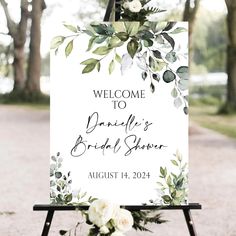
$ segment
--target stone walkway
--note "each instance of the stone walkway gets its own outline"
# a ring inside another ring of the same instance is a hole
[[[49,197],[49,111],[45,110],[38,110],[26,107],[6,106],[0,105],[0,207],[0,235],[9,236],[36,236],[40,235],[46,212],[32,212],[32,206],[36,203],[48,203]],[[236,236],[236,141],[211,131],[199,127],[192,123],[190,131],[190,202],[200,202],[203,206],[203,210],[193,212],[193,216],[196,224],[197,230],[200,236]],[[188,232],[183,217],[182,212],[175,212],[163,212],[163,217],[170,221],[166,224],[150,226],[154,233],[130,232],[127,236],[146,236],[150,235],[173,236],[187,236]],[[78,217],[76,212],[67,212],[63,213],[57,212],[55,216],[50,235],[58,235],[58,229],[73,227]],[[82,236],[86,236],[86,233],[81,233]]]

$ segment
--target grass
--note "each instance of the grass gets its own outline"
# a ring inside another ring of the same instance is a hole
[[[202,105],[200,106],[190,106],[190,119],[202,126],[206,128],[211,129],[227,136],[236,139],[236,114],[226,115],[221,115],[217,113],[219,108],[218,106],[208,105]]]

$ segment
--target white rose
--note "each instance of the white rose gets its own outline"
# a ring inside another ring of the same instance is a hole
[[[118,231],[115,231],[115,232],[110,235],[112,236],[125,236],[122,232]]]
[[[135,12],[136,13],[140,12],[141,8],[142,10],[142,5],[140,1],[138,0],[134,0],[130,2],[129,3],[129,9],[131,12]]]
[[[109,230],[107,226],[102,226],[100,229],[100,233],[103,234],[108,234],[109,232]]]
[[[119,231],[123,232],[127,232],[127,231],[131,230],[134,223],[132,215],[128,210],[124,209],[120,209],[117,214],[114,220],[115,228]]]
[[[130,8],[129,7],[129,2],[125,1],[127,2],[124,2],[123,7],[126,9]]]
[[[105,225],[112,219],[114,212],[114,205],[104,200],[95,200],[91,205],[89,208],[88,212],[89,218],[90,221],[99,227],[101,227]]]

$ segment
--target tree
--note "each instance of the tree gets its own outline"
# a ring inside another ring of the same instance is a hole
[[[0,0],[0,4],[2,5],[5,15],[7,21],[7,25],[9,33],[13,40],[14,50],[14,60],[13,64],[14,76],[14,91],[21,91],[24,89],[25,81],[25,73],[24,69],[25,57],[24,48],[26,40],[27,24],[29,16],[28,8],[28,4],[29,4],[27,0],[21,0],[21,18],[19,23],[18,24],[14,21],[13,20],[10,15],[7,2],[4,0]]]
[[[30,34],[30,49],[28,63],[27,79],[26,86],[26,91],[29,93],[40,93],[40,86],[41,64],[41,56],[40,52],[41,38],[41,19],[43,10],[46,8],[46,4],[45,4],[44,0],[40,0],[36,1],[33,1],[32,4],[31,20],[32,19]]]
[[[191,61],[192,57],[192,35],[196,18],[197,13],[200,5],[200,0],[186,0],[185,5],[183,16],[183,20],[189,22],[189,40],[190,54],[189,56]]]
[[[228,12],[227,18],[228,34],[228,39],[227,60],[227,72],[228,76],[227,91],[227,101],[225,109],[229,112],[230,111],[236,111],[236,1],[234,0],[225,0],[227,6]]]

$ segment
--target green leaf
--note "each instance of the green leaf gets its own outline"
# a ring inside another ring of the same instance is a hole
[[[140,22],[125,22],[125,24],[126,30],[129,35],[130,36],[134,36],[138,33],[140,25]]]
[[[116,35],[120,40],[124,42],[128,40],[129,39],[129,35],[125,32],[120,32],[116,34]]]
[[[67,58],[71,53],[73,49],[73,40],[71,40],[67,45],[65,49],[65,54]]]
[[[120,32],[126,32],[126,28],[124,22],[113,22],[112,25],[115,30],[115,32],[119,33]]]
[[[184,109],[183,110],[186,115],[188,115],[189,111],[188,107],[184,107]]]
[[[179,89],[183,91],[188,89],[188,87],[189,81],[185,79],[180,79],[178,83],[178,85]]]
[[[122,62],[122,59],[116,52],[115,59],[118,63],[120,63]]]
[[[115,68],[115,64],[114,60],[112,60],[109,65],[109,74],[113,74],[111,73],[113,72]]]
[[[90,36],[93,37],[94,37],[94,33],[90,30],[83,30],[83,33],[85,33]]]
[[[153,50],[155,51],[152,51],[155,58],[156,57],[158,59],[162,59],[161,52],[157,50]]]
[[[170,186],[171,186],[172,182],[171,176],[168,176],[167,181],[167,185]]]
[[[179,97],[175,99],[174,102],[175,107],[178,108],[183,104],[182,99]]]
[[[157,81],[158,83],[160,81],[160,77],[159,74],[152,74],[153,79]]]
[[[168,53],[167,52],[165,59],[170,62],[173,63],[177,61],[177,57],[176,52],[172,51]]]
[[[151,83],[150,86],[151,92],[154,93],[155,91],[155,87],[153,83]]]
[[[176,160],[171,160],[172,164],[175,164],[173,165],[178,166],[178,164]]]
[[[169,83],[175,80],[176,79],[176,75],[171,71],[170,70],[166,70],[163,75],[163,78],[164,82]]]
[[[142,72],[141,76],[142,74],[142,78],[144,81],[147,77],[147,72],[143,71],[145,72]]]
[[[87,51],[90,51],[93,45],[96,38],[97,37],[91,37],[89,41],[89,42],[88,46]]]
[[[167,25],[163,30],[164,31],[168,31],[172,29],[176,24],[176,22],[168,22]]]
[[[64,26],[65,27],[69,30],[75,33],[79,32],[78,31],[77,27],[74,26],[69,24],[63,24]]]
[[[138,49],[139,45],[137,41],[133,39],[128,43],[127,48],[128,52],[132,59],[133,58],[134,58],[135,55]]]
[[[106,55],[112,50],[106,46],[102,46],[100,47],[99,47],[93,51],[94,54],[101,55]]]
[[[117,36],[113,36],[113,38],[112,36],[109,42],[109,48],[116,48],[121,46],[125,43],[124,42],[120,40]]]
[[[55,172],[55,177],[58,179],[62,177],[62,173],[60,172]]]
[[[59,232],[60,235],[67,235],[65,234],[69,231],[61,230]]]
[[[167,195],[163,195],[165,196],[162,196],[162,200],[163,199],[165,203],[170,203],[172,199],[171,198],[171,197]]]
[[[94,43],[100,44],[104,42],[107,38],[107,36],[97,36],[94,41]]]
[[[80,63],[82,65],[96,64],[99,60],[91,58],[89,59],[88,59]]]
[[[86,65],[82,72],[82,74],[89,73],[94,70],[94,69],[96,66],[96,64],[94,63],[92,64],[90,64]]]
[[[97,67],[97,71],[100,72],[101,66],[100,60],[96,65]]]
[[[176,98],[178,96],[178,92],[176,88],[174,87],[171,93],[172,97]]]
[[[165,38],[167,42],[171,45],[171,46],[173,50],[175,46],[175,42],[173,38],[166,33],[162,33],[161,35]]]
[[[166,167],[165,169],[162,167],[160,167],[160,171],[161,175],[165,178],[167,174]]]
[[[65,38],[64,36],[56,36],[58,37],[54,37],[51,42],[50,48],[52,49],[56,49],[57,48],[64,42]]]
[[[177,28],[170,32],[170,34],[179,34],[177,33],[187,32],[187,29],[182,27],[177,27]]]
[[[145,47],[149,47],[153,46],[153,41],[149,39],[145,39],[144,41],[143,39],[143,43]]]
[[[188,80],[188,74],[189,76],[188,71],[188,67],[186,66],[182,66],[178,68],[176,72],[177,74],[181,79]]]
[[[69,194],[65,196],[65,199],[66,203],[67,203],[71,202],[73,198],[72,194]]]

